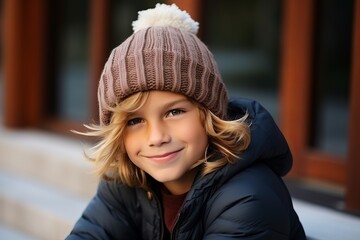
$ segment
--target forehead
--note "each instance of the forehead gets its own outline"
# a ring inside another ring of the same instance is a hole
[[[166,91],[151,91],[148,96],[144,102],[142,107],[139,108],[141,109],[145,109],[164,108],[183,103],[193,103],[185,96],[184,95]]]
[[[130,96],[125,99],[114,108],[114,113],[130,113],[135,112],[142,108],[146,105],[146,107],[150,107],[155,105],[157,106],[171,102],[175,102],[179,101],[190,102],[197,106],[195,101],[189,98],[184,95],[167,91],[144,91],[146,92],[141,92],[134,94]]]

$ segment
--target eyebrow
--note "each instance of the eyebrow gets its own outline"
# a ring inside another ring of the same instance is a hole
[[[165,105],[161,105],[160,107],[162,110],[163,111],[174,106],[175,105],[179,104],[185,102],[183,103],[188,103],[192,104],[192,103],[188,98],[184,97],[185,98],[177,99],[176,100],[163,104]],[[136,114],[140,112],[138,111],[134,111],[136,112],[127,113],[127,117],[129,118],[133,118],[131,117],[138,115]]]
[[[162,108],[167,109],[165,108],[170,108],[175,105],[183,102],[190,103],[191,103],[189,99],[185,98],[180,98],[182,99],[175,100],[170,102],[163,105]]]

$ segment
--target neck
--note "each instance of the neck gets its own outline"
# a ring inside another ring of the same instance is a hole
[[[173,195],[181,195],[188,192],[191,188],[197,171],[197,168],[193,168],[195,169],[192,169],[183,176],[182,178],[175,181],[165,182],[163,184],[166,189]]]

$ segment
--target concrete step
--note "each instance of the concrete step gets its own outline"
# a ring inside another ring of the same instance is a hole
[[[80,196],[89,197],[93,195],[96,189],[98,180],[93,173],[93,166],[85,159],[84,154],[85,145],[79,141],[70,138],[44,132],[28,130],[11,130],[0,128],[0,169],[6,170],[20,175],[35,179],[49,185],[65,191],[71,192]]]
[[[0,127],[0,224],[8,226],[15,231],[4,228],[0,233],[0,239],[17,239],[13,237],[5,237],[1,236],[16,235],[21,239],[21,234],[29,239],[63,239],[67,235],[86,206],[90,198],[95,194],[98,180],[93,172],[93,166],[85,158],[83,152],[85,148],[85,143],[69,138],[45,132],[29,130],[8,130]]]
[[[17,230],[24,233],[31,238],[38,239],[64,239],[70,231],[86,206],[89,200],[63,191],[58,190],[28,177],[24,177],[8,172],[2,170],[0,173],[0,207],[1,211],[0,218],[0,222]]]
[[[6,239],[13,240],[35,240],[35,238],[30,237],[25,234],[14,229],[8,226],[0,224],[0,239],[8,240]]]

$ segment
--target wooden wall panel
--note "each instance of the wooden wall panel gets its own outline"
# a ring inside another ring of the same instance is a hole
[[[282,52],[280,95],[280,125],[288,141],[294,157],[294,166],[291,175],[299,175],[302,170],[302,156],[308,140],[308,133],[309,125],[311,81],[312,69],[312,60],[314,9],[314,1],[310,0],[299,1],[295,0],[286,0],[283,6],[283,35],[281,48]]]
[[[3,88],[4,96],[4,124],[8,127],[18,127],[23,125],[24,114],[22,110],[24,103],[23,95],[25,94],[25,89],[21,86],[23,85],[22,56],[25,47],[22,43],[22,39],[24,39],[23,22],[23,15],[24,10],[23,1],[17,0],[4,0],[4,47],[4,71],[4,90]]]
[[[90,95],[89,93],[90,99],[89,100],[91,108],[90,117],[93,120],[98,121],[98,113],[97,90],[98,84],[100,76],[106,60],[108,56],[108,49],[110,34],[110,0],[92,0],[90,19],[90,38],[91,36],[90,45]]]
[[[42,83],[44,79],[45,25],[45,5],[44,0],[25,1],[17,0],[6,0],[4,3],[4,45],[6,46],[4,50],[4,71],[5,75],[4,92],[5,97],[4,122],[5,126],[10,127],[16,127],[39,126],[41,122],[43,109],[42,110],[43,94]]]

